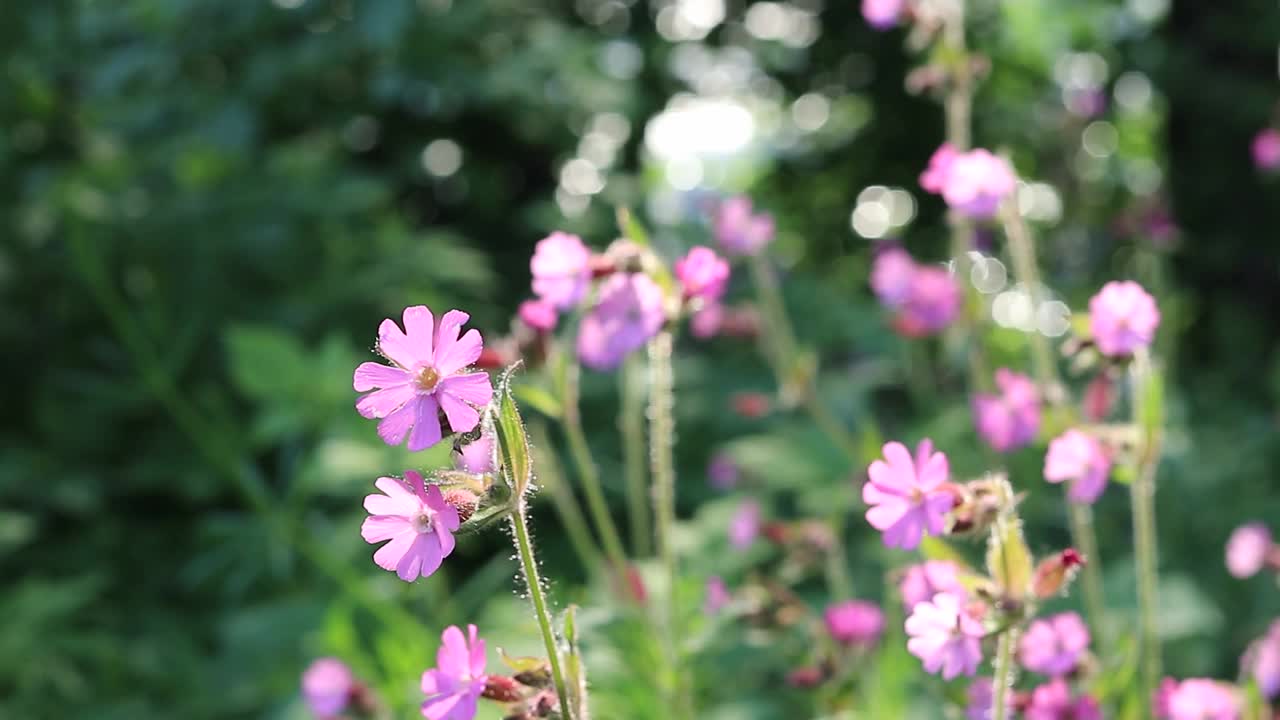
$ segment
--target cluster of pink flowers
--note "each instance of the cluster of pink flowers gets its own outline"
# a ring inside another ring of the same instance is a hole
[[[948,207],[965,216],[975,219],[989,219],[995,215],[1001,203],[1016,191],[1017,177],[1011,165],[1005,160],[984,149],[960,152],[948,143],[943,143],[931,157],[927,168],[920,177],[920,186],[928,192],[942,196]]]
[[[982,393],[975,395],[971,405],[978,434],[997,452],[1008,452],[1028,445],[1036,438],[1040,425],[1040,395],[1035,382],[1028,376],[1001,367],[994,373],[998,394]]]
[[[950,325],[959,312],[962,296],[960,287],[950,272],[941,266],[918,265],[904,250],[891,246],[878,254],[872,267],[871,284],[873,290],[883,305],[895,312],[894,328],[907,337],[927,336],[938,332]]]

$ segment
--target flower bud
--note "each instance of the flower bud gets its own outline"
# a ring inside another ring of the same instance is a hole
[[[1108,373],[1103,372],[1094,377],[1087,386],[1084,392],[1082,409],[1086,419],[1091,422],[1102,422],[1110,413],[1115,403],[1115,390],[1114,383]]]
[[[733,411],[744,418],[753,419],[761,418],[771,411],[772,402],[767,394],[755,392],[736,393],[731,399]]]
[[[1037,567],[1034,573],[1032,583],[1032,590],[1037,598],[1046,599],[1059,595],[1072,581],[1086,560],[1073,548],[1068,548],[1042,561]]]
[[[486,677],[486,682],[482,696],[488,699],[506,703],[519,702],[523,696],[521,684],[513,678],[501,675],[490,675]]]
[[[524,685],[534,688],[545,688],[551,685],[551,675],[550,670],[546,663],[543,663],[537,667],[517,673],[513,678],[518,682]]]
[[[442,488],[442,495],[446,503],[452,506],[457,510],[460,523],[466,522],[474,513],[479,503],[479,498],[475,493],[467,489],[459,487]]]
[[[786,681],[788,685],[794,688],[806,689],[815,687],[819,685],[826,679],[825,674],[822,668],[814,666],[806,666],[791,670],[787,675]]]

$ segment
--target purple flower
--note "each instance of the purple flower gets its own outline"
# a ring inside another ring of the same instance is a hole
[[[737,484],[739,477],[738,467],[728,455],[723,453],[718,453],[711,458],[707,468],[708,480],[712,487],[718,490],[727,490],[732,488]]]
[[[695,246],[686,255],[675,262],[674,273],[681,284],[685,298],[699,298],[708,303],[713,303],[719,300],[725,293],[730,274],[730,264],[709,248],[702,246]]]
[[[545,300],[526,300],[519,305],[518,314],[521,321],[530,328],[542,332],[549,332],[555,329],[558,319],[558,312],[555,305]]]
[[[994,697],[994,684],[992,678],[984,677],[978,677],[973,680],[968,689],[967,694],[966,716],[967,720],[992,720]],[[1007,709],[1013,707],[1014,694],[1010,688],[1005,689],[1005,705]]]
[[[952,164],[959,154],[950,143],[943,143],[932,155],[926,169],[919,178],[919,183],[925,191],[934,194],[941,194],[946,186]]]
[[[886,443],[882,449],[885,460],[876,460],[868,468],[869,481],[862,488],[862,500],[870,506],[866,513],[868,523],[884,533],[884,545],[910,550],[918,546],[923,534],[941,535],[945,528],[945,515],[953,507],[955,498],[946,485],[949,475],[947,456],[940,452],[934,453],[931,441],[926,439],[919,443],[914,461],[905,446],[897,442]]]
[[[482,432],[479,438],[457,449],[455,463],[458,468],[472,474],[481,475],[493,472],[494,468],[493,460],[494,444],[494,435],[489,432]]]
[[[910,297],[913,287],[913,280],[917,267],[910,255],[900,248],[890,247],[879,253],[873,262],[870,281],[871,287],[883,305],[892,309],[897,309],[904,305]]]
[[[961,674],[973,676],[982,658],[981,641],[985,633],[981,622],[966,612],[961,606],[961,599],[948,593],[940,593],[930,601],[918,603],[904,624],[906,633],[910,636],[907,647],[910,653],[920,658],[927,673],[940,673],[948,681]]]
[[[468,625],[468,636],[464,637],[462,631],[456,626],[449,626],[442,634],[442,643],[438,651],[436,667],[423,673],[421,687],[426,696],[422,709],[422,715],[430,720],[471,720],[477,714],[477,702],[485,687],[486,646],[484,640],[478,638],[476,625]]]
[[[1267,527],[1261,523],[1255,522],[1242,525],[1234,530],[1226,544],[1226,565],[1230,574],[1236,578],[1243,579],[1255,575],[1264,567],[1273,545],[1273,539]]]
[[[1161,319],[1160,313],[1153,298],[1138,283],[1131,281],[1113,281],[1106,284],[1090,301],[1090,330],[1099,351],[1108,356],[1128,356],[1136,350],[1150,345]]]
[[[862,13],[869,25],[878,30],[885,30],[897,25],[904,9],[904,0],[863,0],[861,7]]]
[[[705,590],[705,597],[703,609],[705,614],[709,616],[716,615],[731,602],[731,596],[723,579],[717,575],[707,579]]]
[[[592,279],[591,252],[578,236],[559,232],[555,232],[538,242],[530,262],[533,293],[559,310],[567,310],[578,304],[585,295]]]
[[[1077,698],[1073,698],[1069,687],[1064,679],[1059,677],[1044,685],[1039,686],[1032,692],[1029,704],[1025,711],[1025,720],[1101,720],[1102,716],[1097,702],[1091,697],[1084,695]]]
[[[316,660],[304,671],[301,682],[303,698],[308,709],[313,715],[321,720],[327,720],[338,717],[350,703],[356,682],[353,674],[346,664],[335,658],[325,657]]]
[[[829,635],[839,644],[868,647],[876,644],[883,633],[885,625],[884,614],[878,606],[873,603],[862,601],[845,601],[827,607],[824,613],[825,626]]]
[[[904,335],[910,337],[921,337],[934,334],[946,328],[957,316],[962,300],[961,288],[950,273],[942,267],[919,266],[912,275],[910,290],[895,319],[895,328]]]
[[[388,477],[380,477],[374,485],[385,494],[371,494],[365,497],[364,507],[371,515],[362,523],[361,533],[366,542],[373,544],[390,540],[373,554],[375,563],[383,569],[396,572],[401,579],[407,582],[431,575],[455,548],[453,533],[459,529],[460,521],[457,509],[446,502],[438,485],[424,485],[422,475],[413,471],[406,471],[404,480]]]
[[[1262,695],[1270,700],[1280,696],[1280,621],[1276,621],[1270,627],[1268,632],[1251,644],[1241,660],[1242,673],[1246,673],[1254,679]]]
[[[728,532],[731,545],[735,548],[741,550],[748,548],[759,535],[761,523],[761,506],[753,500],[748,500],[741,503],[731,519]]]
[[[463,370],[479,358],[484,345],[480,333],[473,328],[459,339],[460,328],[469,320],[469,314],[456,310],[448,311],[437,325],[427,306],[412,306],[403,311],[404,332],[392,319],[385,319],[379,329],[378,352],[392,362],[393,367],[371,362],[362,363],[355,371],[353,385],[357,392],[371,391],[359,398],[356,408],[363,417],[380,419],[377,433],[389,445],[398,445],[407,438],[410,451],[419,451],[435,445],[442,437],[439,415],[442,409],[452,432],[469,432],[480,422],[478,408],[487,405],[493,396],[489,376],[482,372],[467,373]]]
[[[1053,677],[1067,674],[1075,668],[1089,647],[1091,638],[1088,630],[1080,616],[1072,611],[1032,622],[1020,641],[1019,652],[1020,661],[1029,670]]]
[[[597,370],[610,370],[616,368],[629,353],[641,347],[660,331],[666,319],[662,292],[658,285],[646,275],[619,273],[610,276],[600,287],[597,304],[582,318],[577,341],[577,352],[584,365]]]
[[[1095,503],[1106,487],[1112,461],[1101,442],[1087,433],[1074,429],[1070,429],[1050,442],[1044,465],[1044,478],[1051,483],[1068,482],[1068,498],[1075,502],[1089,504]]]
[[[1167,684],[1161,688],[1161,696],[1156,703],[1164,713],[1156,716],[1169,720],[1240,720],[1242,708],[1241,700],[1234,687],[1211,679],[1193,678],[1171,685]]]
[[[1274,171],[1280,168],[1280,130],[1272,128],[1266,128],[1259,132],[1253,139],[1251,148],[1254,164],[1258,169],[1266,171]]]
[[[774,238],[774,220],[767,214],[754,214],[751,200],[745,196],[736,196],[727,199],[720,203],[714,219],[714,232],[717,239],[726,252],[732,255],[755,255]]]
[[[905,610],[909,613],[918,603],[930,600],[938,593],[947,593],[963,599],[967,596],[967,591],[959,577],[959,569],[955,563],[942,560],[930,560],[923,563],[908,567],[899,586],[903,598]]]
[[[999,368],[994,375],[999,394],[978,394],[973,398],[972,407],[977,431],[992,448],[999,452],[1008,452],[1024,446],[1033,441],[1039,429],[1040,421],[1040,404],[1039,393],[1034,381],[1028,377],[1005,368]]]

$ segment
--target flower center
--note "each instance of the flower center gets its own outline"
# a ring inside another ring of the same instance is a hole
[[[434,389],[438,383],[440,379],[439,373],[432,366],[426,366],[421,369],[416,379],[416,383],[419,388],[424,391],[430,391]]]
[[[413,526],[416,532],[420,534],[425,534],[432,531],[433,525],[431,516],[425,512],[421,512],[413,520]]]

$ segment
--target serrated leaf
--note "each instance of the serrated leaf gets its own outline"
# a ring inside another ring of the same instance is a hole
[[[502,467],[502,476],[517,498],[528,488],[532,475],[532,468],[528,441],[520,413],[512,392],[512,376],[516,366],[511,366],[503,375],[498,386],[496,413],[494,417],[494,428],[497,436]]]
[[[1028,593],[1033,570],[1033,560],[1023,534],[1021,521],[1015,517],[1005,517],[994,525],[989,542],[987,556],[988,571],[992,578],[1005,596],[1017,600],[1024,598]]]

